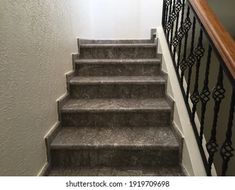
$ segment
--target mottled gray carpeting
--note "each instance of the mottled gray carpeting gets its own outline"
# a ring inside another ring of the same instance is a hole
[[[152,40],[80,40],[78,44],[80,54],[74,59],[75,73],[69,77],[67,81],[69,97],[59,108],[60,121],[61,126],[49,145],[50,169],[46,174],[53,176],[121,176],[175,176],[184,175],[181,165],[182,144],[181,137],[177,136],[172,128],[172,114],[173,104],[167,97],[165,93],[166,89],[166,78],[161,72],[161,62],[160,55],[157,54],[157,44]]]

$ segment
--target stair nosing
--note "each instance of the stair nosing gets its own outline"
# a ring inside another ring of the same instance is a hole
[[[59,176],[57,175],[64,176],[72,176],[76,175],[77,176],[79,174],[79,176],[87,176],[87,171],[84,175],[79,173],[80,171],[81,169],[90,170],[90,176],[94,176],[94,170],[102,170],[100,171],[108,170],[110,174],[105,173],[100,175],[101,174],[96,173],[95,176],[120,176],[120,174],[113,174],[113,171],[120,172],[121,172],[122,176],[163,176],[164,173],[164,176],[187,176],[187,175],[184,168],[179,164],[178,165],[168,166],[159,166],[155,168],[143,167],[127,167],[129,166],[123,167],[110,167],[98,166],[90,168],[88,167],[68,167],[60,166],[52,167],[51,170],[46,173],[46,176]],[[163,171],[166,170],[170,170],[170,174]],[[126,171],[127,173],[123,175],[122,171]],[[71,172],[69,174],[68,170],[69,171]],[[142,172],[140,173],[137,172]],[[154,172],[159,172],[157,173]]]
[[[143,107],[145,106],[138,108],[140,107],[131,107],[133,108],[125,107],[107,108],[102,107],[94,108],[95,107],[82,108],[78,105],[74,107],[66,107],[69,102],[70,104],[70,101],[74,101],[76,104],[76,101],[89,101],[89,99],[79,99],[73,98],[75,99],[71,99],[64,104],[60,111],[62,113],[82,113],[86,112],[95,113],[114,112],[116,113],[121,112],[119,113],[128,112],[133,112],[137,113],[142,112],[140,113],[146,112],[144,113],[160,111],[163,112],[170,112],[172,111],[172,107],[169,104],[165,98],[161,98],[147,99],[148,100],[162,101],[162,102],[166,103],[166,105],[159,107],[160,106],[152,107]],[[122,99],[108,98],[110,99],[92,99],[93,102],[97,101],[95,100],[110,101],[116,101],[124,100]],[[134,99],[136,100],[147,100],[145,99]],[[123,99],[125,100],[133,100],[133,99]]]
[[[152,150],[161,149],[165,147],[167,147],[167,150],[175,150],[179,149],[179,144],[171,145],[166,145],[168,146],[158,144],[158,145],[151,144],[137,145],[111,145],[113,144],[105,145],[97,145],[93,144],[85,145],[73,145],[69,144],[65,145],[53,144],[52,142],[51,147],[51,149],[55,150],[62,149],[72,150],[83,149],[113,149],[113,148],[121,150],[124,149],[139,150],[143,148],[147,148],[147,150]]]
[[[114,113],[121,112],[119,113],[128,112],[135,112],[135,113],[139,112],[143,113],[144,112],[154,112],[158,111],[167,112],[171,112],[171,108],[158,108],[160,109],[154,108],[148,108],[150,109],[143,108],[145,109],[141,108],[137,109],[138,108],[128,109],[119,109],[121,108],[114,109],[116,108],[110,109],[103,109],[95,108],[97,109],[92,108],[88,109],[75,108],[71,109],[67,108],[62,108],[61,111],[61,113],[81,113],[86,112],[95,113],[112,112],[116,112]]]
[[[119,64],[117,65],[126,64],[131,64],[136,65],[134,64],[151,65],[155,65],[157,66],[161,64],[161,60],[157,58],[155,59],[76,59],[75,62],[77,65],[92,64],[96,65],[97,64],[103,64],[112,65]]]
[[[158,46],[154,43],[138,43],[140,44],[136,43],[138,44],[80,44],[80,48],[155,48]]]
[[[95,85],[114,84],[134,84],[144,85],[153,84],[161,84],[165,85],[166,84],[166,80],[161,76],[154,76],[150,77],[142,76],[128,76],[130,78],[124,79],[121,78],[126,78],[127,76],[99,76],[101,77],[94,76],[75,76],[69,80],[69,84],[72,85]],[[98,80],[90,80],[89,82],[89,79],[93,79],[95,78]],[[136,78],[136,80],[130,80],[131,78],[134,79]],[[79,80],[84,79],[81,81]],[[88,79],[87,80],[83,80],[86,79]]]
[[[65,127],[61,128],[59,132],[55,138],[51,143],[51,149],[68,149],[72,150],[81,149],[113,149],[113,148],[121,150],[125,149],[138,150],[143,149],[153,150],[162,149],[166,148],[172,150],[178,150],[180,147],[180,143],[176,137],[172,129],[168,126],[169,127],[162,127],[158,128],[152,127],[148,128],[144,127],[135,128],[135,130],[129,128],[123,127],[119,127],[111,129],[108,127],[97,128],[75,127]],[[149,138],[146,138],[142,141],[134,140],[133,142],[133,138],[136,139],[136,135],[141,136],[143,129],[149,131],[145,134]],[[85,139],[80,139],[83,134],[84,133],[88,134],[88,137]],[[115,140],[117,135],[119,137],[120,135],[123,136],[121,140]],[[94,142],[94,136],[100,140]],[[169,136],[167,140],[163,137],[166,135]],[[142,130],[137,133],[135,133],[138,129]],[[87,129],[81,134],[80,134],[84,129],[85,128]],[[156,136],[154,141],[151,139]],[[171,143],[165,143],[169,141]],[[132,134],[132,137],[129,135]]]
[[[124,44],[122,43],[126,44],[145,43],[154,43],[154,40],[152,39],[147,38],[135,39],[123,39],[119,40],[111,39],[91,39],[83,38],[85,39],[80,38],[79,40],[80,44]],[[110,42],[112,43],[109,43]]]

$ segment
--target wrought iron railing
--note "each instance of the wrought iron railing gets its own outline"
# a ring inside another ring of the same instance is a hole
[[[233,73],[228,68],[220,52],[211,38],[206,27],[190,2],[190,0],[163,0],[163,9],[162,24],[175,69],[191,122],[207,174],[212,176],[212,168],[215,168],[217,175],[226,175],[229,170],[229,175],[235,175],[235,169],[230,171],[229,168],[230,164],[235,164],[233,157],[234,146],[232,144],[233,140],[235,144],[234,136],[232,140],[232,130],[235,126],[235,81]]]

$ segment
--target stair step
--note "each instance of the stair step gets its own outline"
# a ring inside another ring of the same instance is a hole
[[[172,128],[173,104],[167,100],[166,93],[165,94],[167,81],[161,71],[161,57],[157,52],[157,42],[151,39],[129,40],[95,40],[79,39],[78,44],[79,50],[77,59],[73,60],[75,70],[74,74],[69,76],[67,82],[69,95],[59,106],[59,114],[60,126],[51,136],[48,149],[49,151],[50,171],[46,175],[59,176],[121,176],[153,176],[164,175],[172,176],[185,175],[183,168],[181,167],[182,155],[182,142]]]
[[[107,126],[111,127],[126,126],[149,126],[162,127],[169,126],[171,123],[171,107],[165,99],[71,99],[65,103],[61,110],[61,121],[63,126],[74,126],[78,127],[83,126],[91,126],[89,127],[98,126]]]
[[[170,127],[164,128],[149,127],[147,126],[135,128],[125,127],[119,127],[109,128],[105,127],[82,127],[78,128],[72,127],[62,127],[51,144],[52,155],[51,156],[54,166],[82,166],[89,167],[104,166],[111,167],[113,166],[117,167],[121,166],[142,167],[151,167],[162,166],[177,165],[179,161],[180,150],[180,146],[171,128]]]
[[[109,76],[91,77],[77,77],[72,78],[69,82],[70,86],[71,97],[76,98],[161,98],[165,96],[165,89],[166,81],[163,77],[159,76],[115,76],[107,77]]]
[[[79,39],[79,43],[82,44],[133,44],[142,43],[140,44],[147,43],[153,43],[153,40],[151,39],[141,39],[125,40],[97,40],[83,39]]]
[[[155,111],[159,110],[164,111],[170,111],[171,109],[170,105],[169,105],[165,99],[90,99],[86,100],[82,99],[70,99],[62,108],[62,112],[82,112],[86,111],[99,112],[115,111],[119,112],[124,111],[128,112],[137,111],[143,112],[141,111]]]
[[[122,64],[151,64],[149,65],[156,64],[160,64],[160,62],[161,60],[157,58],[153,58],[155,59],[76,59],[75,62],[77,64],[107,64],[105,65],[116,64],[114,65],[119,64],[117,65]]]
[[[166,147],[171,148],[178,148],[179,144],[171,128],[169,127],[163,128],[149,127],[146,126],[142,127],[133,128],[127,127],[118,127],[114,128],[100,127],[101,128],[94,127],[90,128],[84,127],[77,128],[71,127],[62,127],[61,129],[52,143],[51,146],[54,149],[66,148],[69,149],[94,148],[100,148],[98,147],[107,148],[115,148],[120,147],[118,148],[139,149],[143,149],[143,147],[151,149],[158,147],[162,148]]]
[[[160,74],[161,70],[161,63],[160,59],[79,59],[75,60],[75,69],[76,75],[81,76],[156,76]]]
[[[157,58],[157,45],[153,43],[149,43],[143,44],[137,43],[139,44],[81,44],[80,47],[80,51],[79,58],[84,59],[116,59],[145,58]]]
[[[180,166],[175,166],[173,167],[163,167],[155,169],[137,168],[132,168],[128,167],[122,168],[99,167],[93,168],[95,167],[89,168],[74,167],[68,168],[60,167],[54,168],[46,175],[51,176],[185,176],[185,174],[183,170]]]
[[[135,43],[137,44],[130,43],[132,44],[128,43],[123,43],[119,44],[80,44],[80,48],[108,48],[106,47],[111,48],[156,48],[156,44],[154,43]]]
[[[93,85],[106,84],[117,84],[115,83],[122,84],[150,84],[154,83],[165,84],[166,81],[163,77],[159,76],[108,76],[94,77],[96,76],[90,77],[83,77],[75,76],[77,77],[73,77],[70,81],[70,84],[78,84],[85,85],[89,84]]]

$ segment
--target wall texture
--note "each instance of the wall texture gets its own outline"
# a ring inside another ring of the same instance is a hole
[[[71,19],[71,5],[69,1],[65,0],[52,0],[48,1],[40,0],[0,0],[0,106],[0,175],[36,175],[46,162],[46,151],[44,137],[48,130],[54,125],[57,120],[57,112],[56,99],[66,92],[64,72],[71,70],[71,53],[75,51],[75,38],[73,34]]]

